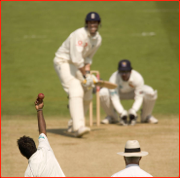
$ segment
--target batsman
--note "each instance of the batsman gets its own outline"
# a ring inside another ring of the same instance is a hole
[[[135,125],[137,120],[137,112],[140,108],[142,104],[141,117],[141,122],[146,123],[151,123],[155,124],[159,122],[158,121],[154,116],[153,118],[152,113],[157,97],[157,90],[155,90],[151,87],[147,85],[144,84],[144,80],[140,73],[133,69],[132,69],[130,60],[125,59],[121,60],[118,64],[118,70],[112,74],[109,80],[111,82],[117,84],[117,88],[109,90],[106,88],[102,88],[100,91],[100,99],[101,105],[105,112],[106,112],[107,116],[104,120],[101,121],[102,124],[107,124],[115,122],[117,122],[120,115],[120,124],[124,126],[129,124],[130,125]],[[131,100],[129,99],[133,99],[134,101],[131,107],[128,111],[122,106],[121,101],[124,100]]]
[[[92,58],[100,46],[102,39],[99,33],[98,34],[98,29],[101,23],[101,19],[98,13],[94,12],[87,13],[85,20],[85,26],[74,31],[69,36],[63,43],[59,48],[55,54],[54,62],[54,66],[59,78],[63,88],[67,94],[69,99],[69,108],[71,119],[68,123],[68,132],[74,132],[76,137],[80,137],[89,132],[90,132],[90,128],[86,127],[84,117],[89,107],[90,102],[92,99],[92,88],[95,80],[97,80],[94,76],[90,74],[90,70],[92,62]],[[86,81],[82,83],[78,78],[77,73],[80,72]]]

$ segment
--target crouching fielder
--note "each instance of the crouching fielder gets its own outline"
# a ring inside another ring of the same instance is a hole
[[[85,123],[84,116],[89,107],[90,102],[92,98],[92,94],[93,78],[90,74],[90,67],[92,63],[92,59],[94,55],[100,46],[101,44],[101,37],[98,32],[98,28],[101,22],[100,16],[95,12],[91,12],[86,15],[85,21],[85,27],[80,28],[71,33],[67,39],[63,43],[56,53],[55,52],[54,65],[55,69],[58,75],[62,85],[69,98],[69,107],[70,113],[72,120],[69,121],[68,126],[68,132],[74,132],[76,137],[80,137],[90,131],[91,128],[85,127]],[[80,71],[86,80],[86,84],[81,84],[81,82],[78,78],[77,73]]]
[[[118,71],[114,72],[111,76],[109,80],[111,82],[117,84],[118,87],[116,89],[110,90],[103,88],[100,91],[100,97],[101,105],[105,112],[106,112],[107,116],[104,120],[101,121],[101,123],[106,124],[117,122],[118,118],[119,115],[120,117],[120,124],[123,125],[128,125],[126,124],[134,125],[136,124],[137,116],[137,112],[140,108],[142,104],[141,118],[141,122],[146,123],[158,123],[158,120],[151,115],[157,98],[157,91],[147,85],[144,85],[144,81],[143,78],[140,73],[132,69],[130,61],[125,59],[126,60],[121,60],[118,65]],[[131,108],[127,111],[124,109],[121,103],[121,100],[128,100],[130,99],[134,99],[134,102]],[[128,122],[128,118],[129,116],[129,120]]]

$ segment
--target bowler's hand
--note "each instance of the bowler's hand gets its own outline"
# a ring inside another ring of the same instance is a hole
[[[44,105],[43,100],[38,98],[38,96],[35,102],[35,106],[36,110],[42,109]]]

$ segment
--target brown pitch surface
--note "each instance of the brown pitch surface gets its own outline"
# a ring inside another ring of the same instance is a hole
[[[67,177],[109,177],[113,174],[125,168],[125,165],[122,157],[116,154],[116,153],[124,150],[125,141],[132,139],[137,139],[140,143],[142,151],[148,151],[149,155],[142,158],[140,163],[140,167],[149,173],[156,177],[179,177],[179,120],[178,116],[155,116],[159,119],[159,123],[155,125],[138,123],[134,126],[123,127],[117,124],[105,125],[101,125],[98,127],[94,124],[91,128],[91,133],[81,138],[76,138],[66,133],[68,118],[49,117],[45,117],[47,126],[47,134],[50,144],[61,167]],[[1,125],[1,176],[4,177],[23,177],[28,163],[26,158],[21,155],[18,149],[16,141],[18,138],[24,135],[32,137],[38,146],[38,129],[36,116],[2,116]]]

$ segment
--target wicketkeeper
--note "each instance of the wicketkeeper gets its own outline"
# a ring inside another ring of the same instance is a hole
[[[111,76],[109,80],[111,82],[117,84],[118,87],[115,89],[109,90],[106,88],[102,88],[100,91],[100,97],[101,105],[105,112],[106,112],[107,116],[104,120],[101,121],[101,123],[106,124],[113,123],[118,121],[118,117],[120,116],[120,124],[123,125],[134,125],[136,124],[137,116],[137,112],[140,108],[142,104],[141,118],[141,122],[146,123],[154,123],[152,124],[158,123],[158,121],[154,116],[153,118],[152,113],[157,97],[157,90],[155,90],[151,87],[147,85],[144,84],[144,82],[143,78],[140,73],[132,69],[130,61],[126,59],[119,61],[118,67],[118,71],[114,72]],[[121,103],[121,100],[128,100],[133,98],[134,102],[132,106],[128,111],[124,109],[124,108]],[[128,120],[129,117],[129,122]]]
[[[55,54],[54,62],[54,66],[59,78],[62,85],[69,98],[69,106],[70,114],[72,119],[68,123],[68,132],[75,132],[76,137],[80,137],[91,130],[89,129],[91,128],[85,127],[85,122],[84,117],[89,107],[90,102],[92,99],[92,91],[93,81],[94,77],[90,73],[90,67],[92,63],[92,59],[94,55],[100,46],[102,40],[100,35],[98,32],[98,28],[101,22],[99,14],[95,12],[91,12],[86,15],[85,21],[85,27],[80,28],[71,33],[67,39],[63,43]],[[80,80],[77,77],[77,72],[80,71],[86,80],[86,82],[82,84]]]

